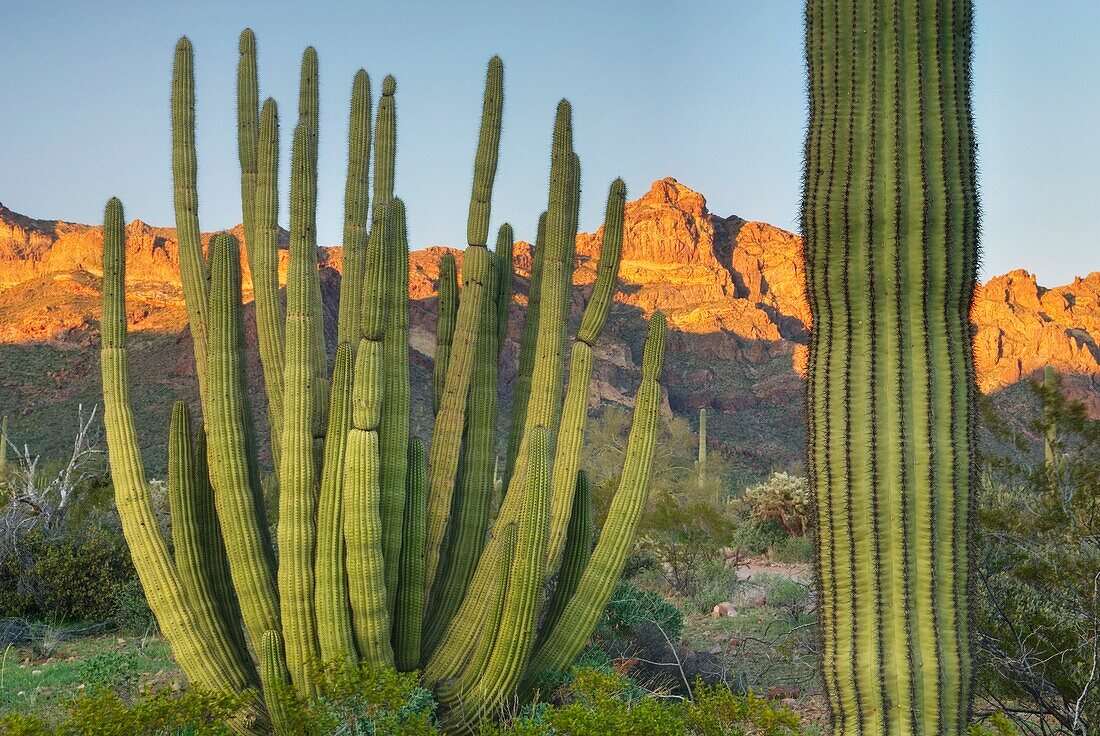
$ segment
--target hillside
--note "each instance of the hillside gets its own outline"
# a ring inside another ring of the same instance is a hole
[[[712,411],[710,437],[752,472],[800,465],[804,437],[802,395],[810,317],[803,293],[804,269],[800,237],[765,223],[711,214],[702,195],[668,177],[628,205],[619,292],[600,348],[590,403],[629,403],[637,382],[645,316],[660,308],[669,318],[668,362],[664,380],[670,411],[692,416],[704,405]],[[99,394],[98,337],[101,231],[97,226],[29,218],[0,207],[0,412],[12,415],[12,437],[50,454],[64,451],[78,402],[97,403]],[[1025,271],[1014,271],[980,286],[972,314],[979,387],[1015,426],[1024,428],[1034,412],[1025,381],[1048,363],[1066,375],[1067,390],[1100,418],[1100,272],[1048,290]],[[163,434],[172,400],[194,396],[194,376],[179,278],[175,229],[150,226],[138,220],[127,225],[129,318],[133,334],[132,369],[139,430],[154,474],[163,466]],[[412,339],[414,381],[426,385],[434,348],[435,298],[440,246],[411,252]],[[520,242],[515,251],[517,281],[504,365],[514,366],[530,267],[530,246]],[[598,232],[577,237],[578,272],[573,302],[576,317],[590,292],[600,237]],[[341,259],[340,248],[325,248],[321,255],[329,341],[333,338]],[[427,406],[417,405],[414,422],[427,426]],[[258,359],[251,355],[252,386],[259,386]],[[245,267],[245,300],[251,299],[251,284]],[[506,372],[504,391],[508,396],[512,375]],[[254,408],[263,412],[262,397],[255,395]]]

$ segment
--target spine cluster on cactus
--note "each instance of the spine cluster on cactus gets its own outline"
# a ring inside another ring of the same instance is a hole
[[[967,0],[904,0],[890,4],[826,0],[808,0],[806,41],[810,95],[802,219],[806,245],[807,285],[813,321],[808,380],[810,476],[816,500],[817,552],[823,633],[823,674],[836,734],[932,734],[965,732],[970,699],[968,526],[975,483],[974,375],[968,319],[978,256],[974,143],[970,105],[971,3]]]
[[[596,283],[571,349],[568,386],[564,386],[567,323],[580,192],[580,162],[572,147],[571,107],[563,100],[555,121],[548,206],[539,226],[528,313],[522,332],[520,379],[512,414],[500,512],[490,524],[496,474],[498,361],[508,329],[513,276],[511,226],[501,225],[493,251],[487,247],[503,105],[503,64],[496,56],[489,62],[461,275],[449,255],[442,262],[433,401],[436,415],[431,444],[410,436],[408,249],[405,206],[395,195],[396,81],[386,77],[373,126],[369,76],[360,69],[352,84],[344,229],[344,268],[332,371],[325,351],[316,234],[318,106],[318,58],[312,47],[303,54],[299,106],[290,166],[290,256],[284,313],[278,279],[278,111],[273,99],[260,104],[255,37],[248,29],[241,35],[238,74],[238,140],[246,259],[255,289],[256,323],[280,509],[274,539],[267,524],[260,465],[244,369],[240,243],[229,233],[216,234],[206,256],[199,238],[192,47],[186,37],[177,43],[172,94],[173,173],[182,277],[192,335],[204,426],[194,427],[186,403],[175,405],[169,432],[169,493],[174,555],[153,514],[130,408],[126,361],[124,222],[121,203],[111,199],[105,215],[102,363],[109,455],[124,532],[152,609],[188,678],[205,688],[251,694],[235,728],[242,733],[288,732],[285,693],[313,696],[315,665],[327,661],[420,670],[438,696],[447,732],[467,733],[517,693],[528,693],[540,669],[565,669],[585,644],[622,570],[647,493],[660,406],[665,321],[658,312],[651,320],[621,483],[594,549],[590,487],[579,465],[594,347],[610,309],[621,254],[625,187],[620,179],[611,184]],[[543,589],[556,579],[544,616]]]

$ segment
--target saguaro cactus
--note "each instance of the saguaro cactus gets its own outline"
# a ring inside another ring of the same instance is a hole
[[[698,451],[695,470],[696,468],[697,480],[700,488],[705,486],[707,478],[707,411],[705,407],[699,409]]]
[[[303,56],[300,100],[291,161],[290,250],[285,318],[279,301],[277,243],[277,109],[272,99],[260,108],[255,37],[246,30],[240,42],[238,147],[248,266],[252,272],[271,444],[280,491],[278,533],[273,541],[262,503],[261,468],[245,382],[239,244],[229,233],[213,236],[208,260],[201,251],[195,191],[193,50],[185,38],[177,45],[173,92],[173,154],[181,259],[206,424],[194,439],[186,404],[176,404],[170,434],[170,489],[174,558],[152,513],[129,405],[126,356],[124,231],[121,204],[112,199],[105,220],[102,363],[110,459],[125,534],[150,603],[185,673],[203,687],[249,693],[238,731],[287,733],[287,695],[315,695],[314,666],[319,660],[409,671],[423,666],[425,684],[436,691],[448,733],[469,733],[546,668],[565,669],[587,641],[624,565],[647,492],[659,407],[665,320],[653,315],[620,487],[593,551],[589,488],[577,469],[594,347],[610,308],[621,252],[625,185],[618,179],[611,186],[596,282],[573,346],[568,389],[563,387],[567,319],[580,188],[580,164],[571,142],[571,107],[562,100],[555,119],[551,191],[531,294],[532,309],[524,327],[525,394],[513,417],[507,489],[496,524],[490,525],[497,426],[498,358],[510,310],[513,234],[501,225],[494,252],[487,247],[503,102],[503,64],[494,56],[488,69],[459,293],[453,259],[444,260],[434,392],[438,411],[430,449],[409,434],[408,246],[404,204],[394,196],[396,141],[395,79],[384,80],[374,139],[373,203],[368,200],[368,161],[371,150],[369,79],[361,69],[353,84],[344,226],[345,268],[331,376],[322,343],[322,303],[316,246],[318,58],[311,48]],[[537,629],[544,587],[557,580],[542,632]]]
[[[968,623],[968,531],[974,482],[974,378],[968,319],[977,263],[977,206],[970,94],[972,11],[969,0],[901,0],[887,4],[837,0],[808,0],[806,12],[810,115],[806,144],[802,225],[806,243],[807,285],[813,320],[808,382],[810,471],[815,495],[825,683],[835,734],[940,734],[965,732],[970,698],[971,663]]]

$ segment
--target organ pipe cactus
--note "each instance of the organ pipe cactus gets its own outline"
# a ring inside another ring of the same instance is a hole
[[[697,480],[700,487],[704,487],[707,479],[707,411],[705,407],[699,409],[698,451],[698,456],[696,462],[696,468]]]
[[[122,206],[112,199],[105,216],[102,364],[110,460],[124,531],[152,609],[188,678],[209,689],[245,693],[247,706],[233,726],[242,733],[287,733],[286,696],[309,697],[317,692],[313,675],[321,662],[357,663],[374,668],[418,669],[439,698],[448,733],[469,733],[507,699],[529,691],[541,669],[566,669],[588,639],[623,567],[646,496],[659,414],[665,320],[657,313],[651,321],[625,465],[607,521],[592,549],[591,492],[578,466],[594,347],[610,308],[621,254],[625,187],[618,179],[610,188],[597,279],[572,347],[569,386],[563,386],[566,331],[580,188],[580,165],[571,143],[571,107],[563,100],[555,121],[548,209],[540,223],[522,350],[523,397],[513,409],[504,497],[496,522],[490,523],[496,466],[498,360],[510,317],[513,233],[501,225],[493,252],[487,246],[503,104],[503,65],[495,56],[489,63],[460,282],[451,256],[443,260],[435,386],[436,422],[430,447],[410,435],[408,252],[405,206],[394,194],[396,146],[396,81],[387,76],[372,131],[369,77],[361,69],[353,80],[344,227],[344,272],[331,374],[325,352],[316,236],[318,60],[312,48],[303,55],[298,121],[294,129],[290,180],[290,251],[285,314],[280,303],[277,241],[278,111],[273,99],[260,104],[255,37],[245,30],[240,41],[238,124],[246,261],[252,274],[270,443],[279,490],[279,524],[273,539],[263,504],[261,465],[244,372],[240,243],[226,232],[213,236],[207,258],[199,241],[192,48],[186,38],[177,45],[172,90],[173,163],[182,276],[195,353],[204,426],[194,428],[185,402],[174,407],[169,440],[169,490],[174,556],[153,515],[132,418],[126,369],[125,252]],[[541,631],[537,628],[547,583],[554,589]]]
[[[904,0],[888,5],[847,0],[808,0],[806,9],[810,120],[807,131],[802,226],[806,244],[807,286],[813,321],[808,380],[810,474],[816,503],[817,555],[823,634],[823,675],[835,734],[938,734],[965,732],[971,695],[969,530],[975,486],[975,385],[968,318],[978,258],[975,155],[970,96],[972,9],[969,0]]]

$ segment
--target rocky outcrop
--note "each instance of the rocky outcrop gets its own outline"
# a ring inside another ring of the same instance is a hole
[[[976,327],[974,349],[979,388],[987,393],[1040,374],[1047,364],[1062,374],[1066,391],[1072,398],[1085,402],[1093,418],[1100,416],[1100,272],[1095,272],[1068,285],[1047,289],[1038,285],[1035,276],[1021,269],[991,279],[977,291],[971,317]]]
[[[802,391],[811,316],[805,299],[802,244],[799,236],[764,223],[710,214],[703,196],[672,178],[664,178],[626,208],[624,249],[618,293],[598,355],[590,401],[629,404],[636,384],[646,317],[658,308],[667,315],[670,327],[665,383],[669,410],[694,413],[702,406],[714,410],[714,442],[742,454],[749,464],[782,465],[802,454]],[[1029,378],[1048,364],[1066,376],[1066,389],[1100,418],[1100,272],[1050,290],[1039,286],[1030,273],[1017,271],[991,279],[978,290],[972,314],[979,387],[987,394]],[[102,235],[99,227],[27,218],[0,206],[0,346],[41,345],[69,354],[96,344]],[[169,336],[160,364],[183,382],[188,379],[184,309],[178,271],[178,251],[174,228],[153,227],[137,220],[127,226],[129,317],[134,331]],[[415,365],[427,371],[434,352],[435,300],[443,247],[428,247],[410,255],[411,339]],[[530,244],[516,243],[513,319],[504,353],[505,365],[514,365],[531,263]],[[602,232],[578,235],[574,317],[578,317],[593,283]],[[320,249],[330,317],[334,316],[342,254],[338,247]],[[252,296],[248,267],[243,267],[245,300]],[[27,383],[9,378],[5,385],[19,389]],[[504,373],[505,392],[514,376]],[[92,400],[97,392],[90,385],[85,392]]]

